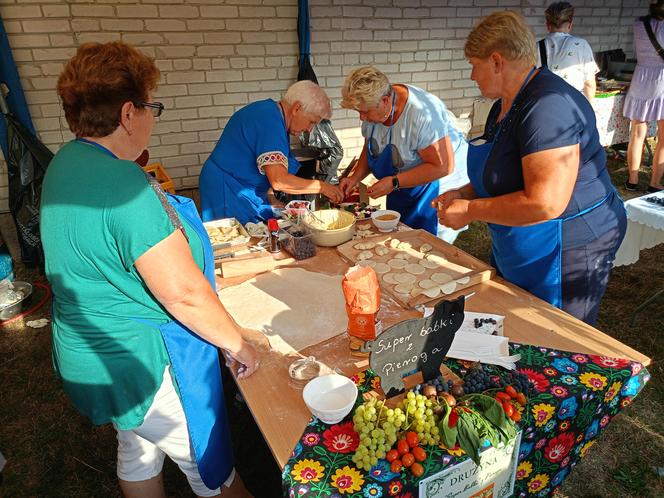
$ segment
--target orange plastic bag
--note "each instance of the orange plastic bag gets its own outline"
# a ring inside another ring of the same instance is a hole
[[[348,318],[348,331],[349,335],[365,340],[373,340],[381,331],[381,325],[376,318],[380,307],[381,295],[377,275],[371,267],[354,266],[347,271],[342,281],[342,286]]]

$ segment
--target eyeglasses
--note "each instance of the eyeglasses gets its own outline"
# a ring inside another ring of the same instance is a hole
[[[150,109],[154,117],[159,117],[165,109],[165,107],[163,103],[157,102],[142,102],[137,105],[139,107],[146,107]]]

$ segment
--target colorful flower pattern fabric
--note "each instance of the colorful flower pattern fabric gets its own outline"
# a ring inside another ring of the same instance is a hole
[[[627,360],[593,355],[563,352],[536,346],[510,344],[511,354],[522,354],[516,369],[527,375],[537,392],[530,397],[521,423],[522,435],[514,494],[519,498],[548,496],[559,487],[579,460],[584,457],[612,418],[631,402],[649,379],[649,373],[641,364]],[[314,417],[307,426],[282,473],[284,496],[291,498],[303,497],[328,498],[417,497],[419,480],[406,471],[393,473],[387,461],[381,460],[368,472],[356,468],[351,459],[360,439],[353,428],[352,411],[345,420],[332,426],[325,424]],[[427,457],[423,479],[465,459],[462,451],[452,451],[437,447],[426,447]],[[361,395],[376,388],[377,376],[368,370],[352,377],[358,385],[358,404],[362,400]],[[464,367],[456,360],[446,360],[445,364],[458,373]]]

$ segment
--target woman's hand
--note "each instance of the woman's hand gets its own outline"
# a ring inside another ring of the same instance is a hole
[[[459,189],[455,189],[444,193],[435,198],[432,202],[431,205],[433,208],[438,210],[445,209],[450,205],[453,200],[458,199],[462,199],[463,195]]]
[[[441,224],[452,229],[457,230],[469,224],[472,220],[469,211],[470,201],[458,198],[449,201],[446,207],[438,207],[438,218]],[[449,192],[440,196],[442,197],[450,193]]]
[[[241,349],[235,354],[227,352],[230,357],[236,362],[239,363],[236,370],[238,379],[243,379],[248,377],[256,371],[259,365],[258,355],[254,347],[245,340],[242,345]]]
[[[392,184],[392,177],[388,176],[379,180],[369,187],[367,189],[367,194],[373,199],[381,197],[387,195],[392,192],[394,188]]]
[[[339,186],[330,184],[325,182],[321,182],[321,193],[327,197],[331,202],[335,204],[339,204],[343,201],[344,195],[341,188]]]
[[[346,177],[340,181],[339,186],[345,198],[349,196],[353,190],[355,190],[359,182],[359,181],[350,177]]]

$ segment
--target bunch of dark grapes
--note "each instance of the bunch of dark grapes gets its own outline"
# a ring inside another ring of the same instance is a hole
[[[464,389],[466,394],[475,393],[480,393],[492,388],[500,387],[499,380],[495,379],[495,377],[490,376],[488,370],[484,368],[473,368],[468,372],[464,378]]]
[[[512,385],[518,392],[522,392],[528,397],[537,393],[537,391],[533,383],[531,383],[527,375],[523,373],[515,371],[508,371],[503,377],[503,381],[507,384]]]
[[[436,389],[437,393],[440,394],[444,392],[450,392],[453,385],[452,379],[445,381],[442,376],[438,376],[438,377],[423,384],[419,384],[415,386],[414,390],[418,394],[422,392],[422,388],[427,385],[433,385]]]

